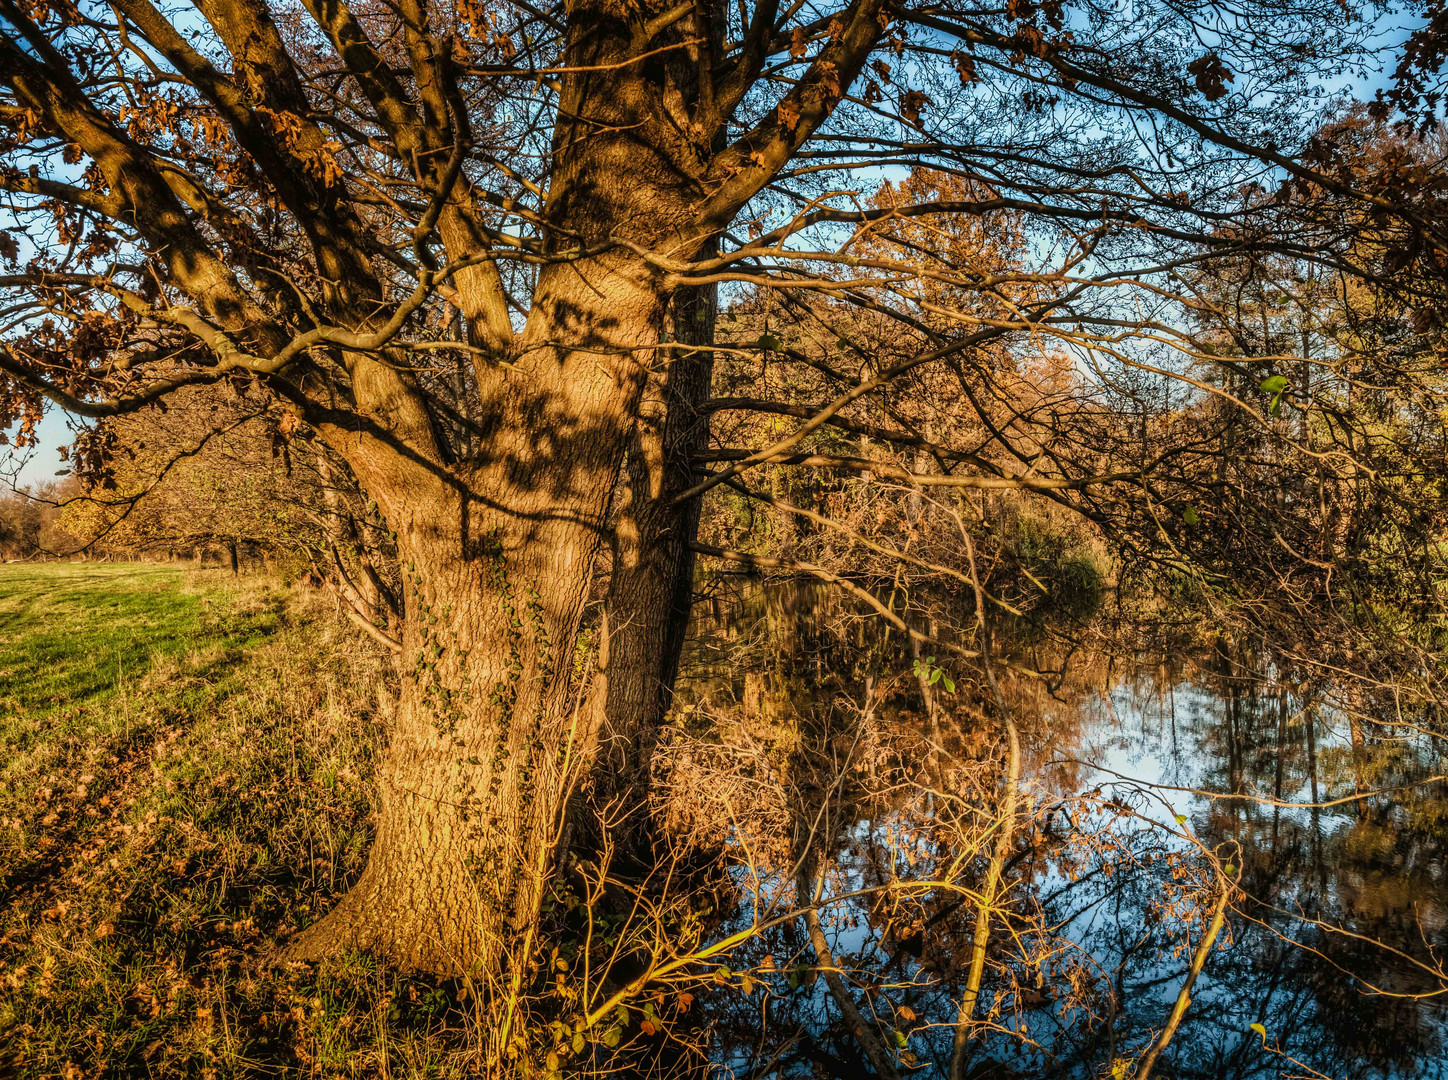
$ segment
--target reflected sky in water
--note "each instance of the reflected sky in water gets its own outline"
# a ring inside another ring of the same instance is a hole
[[[1345,709],[1332,703],[1332,687],[1298,684],[1266,658],[1203,652],[1164,664],[1075,656],[1051,688],[1017,683],[1009,694],[1024,746],[1023,794],[1035,814],[1021,829],[1007,875],[1020,938],[997,925],[981,1000],[990,1028],[972,1045],[970,1077],[1125,1077],[1164,1024],[1205,921],[1207,870],[1196,845],[1220,853],[1244,891],[1196,986],[1186,1018],[1155,1068],[1163,1078],[1448,1077],[1448,995],[1438,958],[1448,958],[1448,890],[1443,857],[1448,801],[1442,782],[1420,782],[1444,771],[1443,743],[1421,730],[1431,718]],[[950,845],[930,832],[931,799],[915,794],[869,808],[833,829],[821,924],[855,1003],[888,1046],[902,1075],[944,1076],[971,935],[973,906],[952,895],[918,896],[892,906],[872,897],[830,904],[830,896],[939,872]],[[921,727],[923,710],[911,680],[900,647],[880,649],[849,625],[827,632],[771,610],[761,619],[697,634],[694,666],[684,694],[695,714],[738,729],[781,761],[810,757],[810,738],[840,741],[851,703],[877,696],[882,727]],[[738,1076],[869,1076],[869,1065],[818,970],[819,960],[798,923],[787,923],[745,947],[733,963],[761,974],[751,996],[719,995],[713,1006],[721,1068]],[[998,764],[999,742],[964,687],[936,718],[951,753]],[[761,880],[740,868],[735,875],[742,901],[729,930],[753,917],[753,901],[787,910],[799,881],[785,873]],[[968,863],[978,883],[984,856]]]
[[[1442,851],[1446,805],[1441,782],[1358,799],[1357,792],[1397,787],[1441,772],[1442,743],[1398,726],[1362,722],[1268,679],[1223,676],[1208,664],[1192,678],[1175,682],[1148,671],[1123,680],[1083,707],[1090,717],[1075,758],[1103,767],[1081,771],[1086,783],[1124,786],[1122,776],[1152,787],[1158,821],[1185,816],[1184,826],[1209,845],[1233,840],[1242,850],[1244,900],[1232,925],[1235,941],[1215,953],[1196,989],[1194,1005],[1169,1055],[1182,1076],[1312,1075],[1308,1069],[1339,1076],[1448,1076],[1448,1010],[1441,981],[1412,963],[1448,955],[1445,916],[1448,894]],[[1071,933],[1106,956],[1120,955],[1128,934],[1096,924]],[[1269,1042],[1300,1061],[1304,1069],[1264,1055],[1252,1022],[1267,1028]],[[1232,800],[1209,798],[1207,791],[1258,796]],[[1376,939],[1400,955],[1350,935]]]

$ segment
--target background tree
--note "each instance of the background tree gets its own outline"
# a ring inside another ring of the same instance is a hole
[[[0,499],[0,557],[8,561],[33,558],[57,546],[64,547],[73,541],[62,525],[56,502],[64,496],[62,483],[51,483],[21,488]]]

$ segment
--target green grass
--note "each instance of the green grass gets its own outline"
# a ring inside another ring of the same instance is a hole
[[[159,566],[52,564],[0,567],[0,1075],[25,1077],[436,1076],[460,1074],[469,1058],[450,995],[437,986],[384,973],[359,956],[317,968],[278,964],[278,942],[320,915],[361,871],[370,834],[370,778],[391,693],[387,663],[337,620],[321,597],[266,582]]]
[[[203,596],[197,591],[184,591],[182,571],[168,567],[108,566],[100,563],[0,567],[0,661],[11,680],[8,704],[33,715],[69,701],[100,703],[98,696],[116,688],[120,679],[146,667],[153,652],[181,653],[202,629]]]
[[[0,739],[11,762],[40,736],[76,728],[78,713],[101,725],[129,720],[126,687],[160,661],[182,657],[202,645],[228,650],[234,660],[242,649],[254,646],[279,629],[281,592],[273,590],[263,610],[236,611],[233,602],[237,592],[219,587],[187,588],[185,572],[171,567],[89,564],[45,564],[0,567]]]

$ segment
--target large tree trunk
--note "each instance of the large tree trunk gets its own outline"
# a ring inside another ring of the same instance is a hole
[[[444,470],[421,461],[404,468],[390,448],[344,432],[330,432],[396,532],[404,595],[403,682],[389,750],[378,780],[379,815],[376,838],[363,877],[325,920],[301,934],[293,953],[310,958],[343,946],[374,950],[407,967],[496,979],[527,951],[568,795],[594,744],[574,651],[609,515],[609,507],[659,330],[663,295],[635,266],[574,266],[561,273],[545,271],[517,363],[492,373],[483,400],[496,413],[482,458]]]
[[[378,779],[379,820],[367,870],[329,918],[302,937],[300,952],[312,956],[342,945],[377,951],[404,966],[446,973],[498,975],[514,938],[534,920],[573,765],[569,756],[583,741],[573,706],[579,688],[569,677],[571,639],[587,576],[563,559],[548,567],[518,565],[500,545],[470,561],[457,558],[450,544],[426,553],[414,549],[405,565],[407,613],[402,687],[388,753]]]
[[[681,505],[675,500],[694,483],[694,458],[708,443],[714,343],[718,313],[717,284],[683,287],[673,295],[661,336],[662,346],[649,372],[627,454],[613,536],[611,573],[601,621],[600,660],[591,706],[600,741],[594,790],[626,811],[635,829],[647,820],[649,779],[658,731],[671,703],[693,602],[694,551],[701,510],[699,499]],[[691,106],[701,99],[700,70],[708,71],[707,56],[720,54],[726,34],[724,5],[705,0],[678,31],[692,38],[682,64],[677,54],[669,63],[668,82]],[[695,254],[704,259],[718,254],[718,236],[708,236]],[[713,138],[712,152],[723,150],[726,135],[722,127]],[[708,36],[708,46],[700,55],[699,36]]]

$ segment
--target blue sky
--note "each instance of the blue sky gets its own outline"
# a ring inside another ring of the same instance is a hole
[[[27,452],[28,456],[15,479],[18,486],[33,485],[56,479],[55,473],[65,467],[60,458],[59,448],[71,442],[72,434],[67,425],[66,414],[53,406],[46,414],[39,427],[40,445]],[[0,495],[5,491],[6,479],[13,469],[16,458],[12,457],[8,460],[0,459]]]

